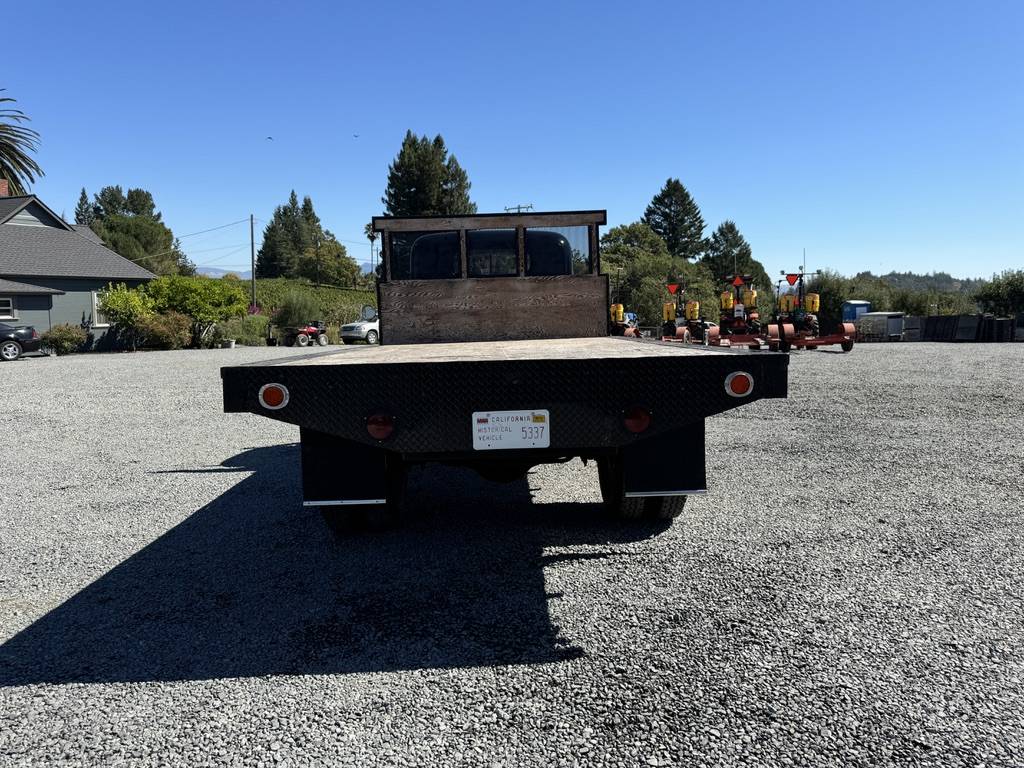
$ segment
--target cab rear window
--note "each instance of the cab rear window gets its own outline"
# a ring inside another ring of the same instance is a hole
[[[396,232],[391,234],[391,278],[397,280],[436,279],[452,279],[460,277],[460,254],[459,235],[457,231],[446,232]]]
[[[517,233],[515,229],[496,229],[492,230],[470,230],[466,232],[467,258],[467,273],[469,277],[491,277],[514,276],[518,274],[518,262]]]

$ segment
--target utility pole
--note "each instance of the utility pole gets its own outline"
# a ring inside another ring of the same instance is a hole
[[[251,311],[255,312],[256,302],[256,286],[255,263],[254,232],[254,215],[250,213],[250,240],[251,262]]]
[[[517,205],[505,207],[505,212],[512,212],[513,210],[518,213],[525,211],[533,210],[533,204],[527,204],[525,205]]]

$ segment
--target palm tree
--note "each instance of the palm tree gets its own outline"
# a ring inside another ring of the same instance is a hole
[[[39,133],[20,124],[30,121],[28,117],[19,110],[0,106],[0,179],[5,179],[9,182],[10,194],[15,195],[26,194],[26,185],[35,181],[36,176],[44,175],[39,166],[29,153],[37,151],[39,142]],[[0,105],[15,102],[13,98],[0,96]],[[1,93],[6,89],[0,89]]]

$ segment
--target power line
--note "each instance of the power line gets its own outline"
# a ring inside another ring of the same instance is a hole
[[[191,250],[190,253],[201,253],[212,252],[222,250],[226,250],[232,248],[236,248],[241,246],[245,246],[249,245],[248,241],[244,243],[234,244],[216,247],[197,250]]]
[[[243,245],[228,253],[205,262],[201,264],[194,262],[195,266],[208,266],[217,262],[235,255],[247,248],[249,244],[245,243]]]
[[[223,229],[243,223],[248,222],[248,219],[243,219],[235,222],[180,236],[175,236],[174,240],[178,241],[184,238],[191,237]],[[136,263],[148,261],[171,254],[178,250],[177,247],[173,247],[165,251],[136,258],[128,259]],[[220,250],[220,248],[214,248],[195,251],[193,253],[200,253],[215,250]],[[229,248],[235,246],[224,246]]]
[[[223,229],[243,223],[249,222],[247,218],[241,220],[215,227],[184,235],[176,236],[178,240]]]

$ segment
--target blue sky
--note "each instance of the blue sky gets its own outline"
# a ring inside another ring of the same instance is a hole
[[[635,221],[668,176],[680,178],[696,199],[711,229],[726,218],[736,222],[770,272],[795,268],[805,247],[809,269],[827,267],[849,274],[862,270],[942,271],[972,277],[1024,266],[1024,58],[1024,4],[1017,2],[954,3],[826,2],[588,3],[222,3],[8,3],[5,34],[1,82],[43,137],[39,160],[47,175],[33,188],[50,206],[71,216],[82,185],[92,192],[109,183],[148,188],[175,234],[183,235],[243,219],[251,212],[264,223],[292,189],[312,196],[323,222],[363,261],[368,255],[362,225],[380,211],[387,169],[406,131],[442,135],[471,177],[473,198],[482,213],[531,202],[537,210],[607,208],[610,225]],[[195,262],[212,266],[246,267],[248,226],[238,225],[182,240]]]

